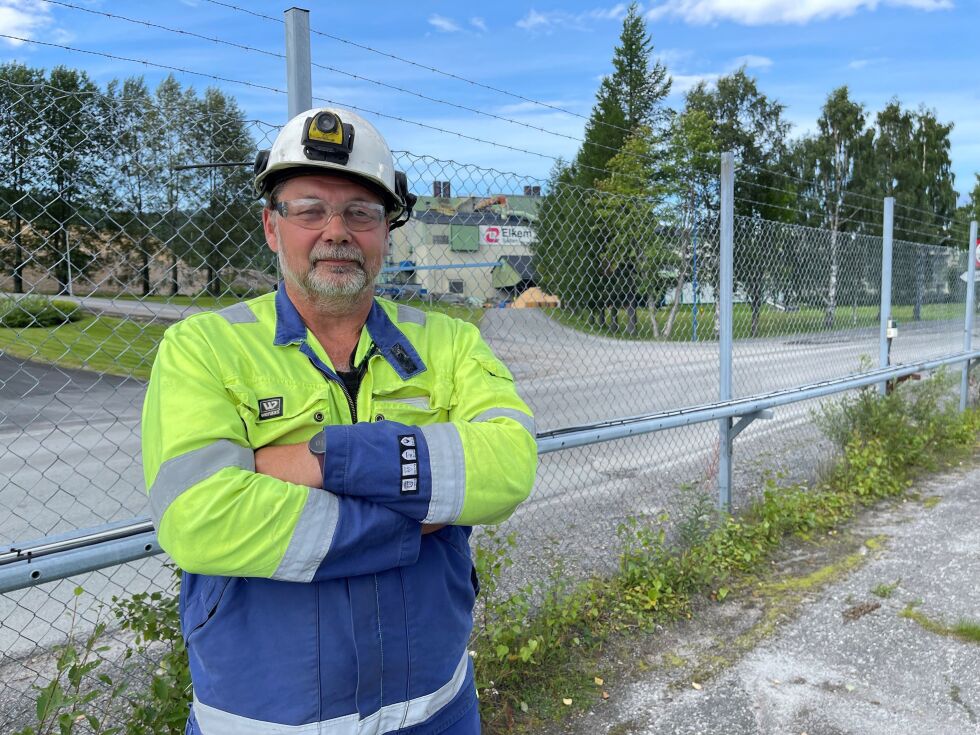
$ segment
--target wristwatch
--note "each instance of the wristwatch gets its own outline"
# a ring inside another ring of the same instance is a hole
[[[312,437],[308,443],[309,452],[317,459],[322,476],[324,466],[326,447],[326,439],[324,430],[320,430]]]

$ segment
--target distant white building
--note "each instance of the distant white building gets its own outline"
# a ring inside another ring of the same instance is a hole
[[[414,284],[430,293],[455,294],[482,302],[500,297],[504,293],[494,286],[494,268],[504,258],[529,258],[535,235],[534,227],[541,199],[539,189],[528,187],[525,195],[499,195],[488,197],[419,196],[412,217],[406,225],[392,232],[391,248],[381,282]],[[441,191],[448,194],[448,186]]]

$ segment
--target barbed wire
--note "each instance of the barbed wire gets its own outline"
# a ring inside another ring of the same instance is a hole
[[[770,169],[754,164],[740,164],[735,168],[744,168],[784,178],[813,187],[819,186],[819,182],[798,177],[791,174]],[[878,197],[860,192],[845,191],[841,193],[847,197],[852,197],[864,199],[874,202],[883,208],[883,197]],[[895,209],[900,207],[909,211],[924,214],[935,217],[937,212],[895,201]],[[947,220],[952,222],[956,218],[949,216]]]
[[[449,78],[462,82],[538,106],[585,120],[589,121],[590,117],[559,106],[533,99],[520,94],[472,80],[450,72],[405,58],[316,29],[312,27],[310,33],[403,63]],[[204,0],[209,3],[282,24],[284,20],[253,11],[219,0]],[[602,121],[595,121],[601,125],[629,134],[633,131],[615,124]]]
[[[735,195],[734,200],[740,202],[753,205],[758,207],[791,212],[798,215],[806,215],[805,211],[792,207],[769,202],[762,202],[743,195]],[[905,242],[912,242],[917,245],[933,245],[928,240],[949,240],[938,232],[919,229],[903,228],[904,232],[916,236],[922,237],[927,241],[921,242],[905,240]],[[814,227],[802,223],[794,222],[779,222],[779,224],[790,226],[799,226]],[[872,225],[880,230],[881,223],[866,223]],[[817,229],[829,231],[818,227]],[[901,241],[898,237],[895,241]]]
[[[550,135],[593,146],[617,153],[620,149],[589,141],[577,137],[475,108],[430,96],[418,91],[409,89],[360,75],[347,70],[311,61],[313,67],[417,97],[421,99],[541,132]],[[281,60],[286,60],[286,55],[230,41],[144,20],[88,8],[59,0],[51,0],[51,3],[63,7],[130,23],[223,45],[242,50],[258,53]],[[643,157],[647,160],[655,160],[651,157]]]
[[[119,20],[151,28],[219,44],[284,60],[286,55],[211,36],[201,34],[183,29],[169,27],[141,19],[124,16],[56,0],[46,0],[48,3],[75,10],[112,19]]]
[[[122,56],[106,52],[89,50],[55,43],[26,38],[0,32],[0,37],[20,42],[40,45],[109,59],[117,61],[123,61],[166,70],[208,78],[220,81],[273,92],[285,95],[287,91],[266,85],[234,79],[213,74],[136,58]]]

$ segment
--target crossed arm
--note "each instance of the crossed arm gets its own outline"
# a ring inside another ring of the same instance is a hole
[[[263,474],[290,483],[312,487],[322,487],[323,479],[319,463],[310,451],[306,443],[297,444],[261,447],[255,451],[255,472]],[[447,524],[422,524],[422,535],[441,529]]]

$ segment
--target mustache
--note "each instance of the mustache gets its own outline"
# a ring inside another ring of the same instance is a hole
[[[322,244],[318,244],[310,251],[309,260],[311,266],[315,266],[318,261],[325,260],[345,260],[355,262],[362,266],[364,263],[364,257],[362,252],[356,246],[346,245],[339,245],[331,246]]]

